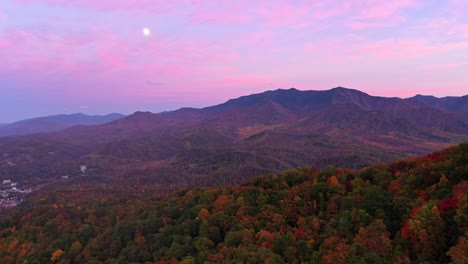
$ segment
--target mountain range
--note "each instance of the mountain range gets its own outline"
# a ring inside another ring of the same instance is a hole
[[[325,91],[302,91],[292,88],[287,90],[281,89],[240,97],[221,104],[200,109],[184,108],[174,111],[161,113],[139,112],[104,124],[88,126],[76,126],[55,132],[0,139],[0,179],[13,179],[21,181],[47,181],[64,175],[77,174],[80,163],[93,169],[95,177],[110,183],[144,184],[148,183],[200,185],[232,184],[242,182],[255,176],[300,166],[312,166],[323,168],[330,165],[352,168],[360,168],[374,164],[420,155],[468,140],[467,96],[443,98],[420,96],[404,99],[372,96],[357,90],[339,87]]]
[[[80,113],[66,115],[66,114],[34,118],[23,120],[9,124],[0,124],[0,137],[44,133],[58,131],[74,126],[81,125],[96,125],[110,122],[125,116],[121,114],[115,113],[102,116],[103,115],[95,115],[91,116]]]

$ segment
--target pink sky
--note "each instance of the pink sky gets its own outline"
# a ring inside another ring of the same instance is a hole
[[[323,90],[341,86],[362,90],[372,95],[406,97],[422,94],[431,94],[437,96],[457,96],[468,94],[468,14],[468,0],[401,0],[389,1],[367,0],[344,1],[284,0],[233,1],[183,0],[99,0],[2,0],[0,7],[0,123],[44,115],[81,112],[92,114],[119,112],[126,114],[139,110],[158,112],[187,106],[200,107],[221,103],[231,98],[273,89],[294,87],[301,90]],[[143,27],[151,29],[151,36],[145,37],[142,32]]]

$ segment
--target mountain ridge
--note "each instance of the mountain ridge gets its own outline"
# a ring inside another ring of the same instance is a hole
[[[118,113],[113,113],[105,115],[88,115],[81,113],[76,113],[72,114],[62,114],[50,116],[39,117],[22,120],[0,126],[0,137],[9,136],[15,136],[31,134],[53,132],[62,130],[71,127],[81,125],[98,125],[116,120],[125,116]]]
[[[7,157],[0,157],[0,179],[20,176],[24,180],[39,174],[44,178],[52,178],[59,174],[68,174],[83,164],[97,169],[101,174],[127,182],[137,179],[143,182],[174,183],[201,185],[211,185],[242,182],[254,176],[304,165],[311,165],[323,168],[329,165],[356,168],[418,155],[468,140],[468,117],[433,107],[429,104],[408,99],[377,97],[355,90],[340,87],[324,91],[300,91],[296,89],[281,89],[235,98],[221,104],[199,109],[185,108],[163,113],[139,112],[109,123],[93,126],[79,126],[46,134],[0,139],[0,144]],[[52,151],[56,156],[43,155]]]
[[[418,95],[407,99],[414,101],[418,101],[430,105],[435,108],[463,115],[468,115],[468,94],[460,97],[450,96],[439,98],[433,96],[423,95]]]

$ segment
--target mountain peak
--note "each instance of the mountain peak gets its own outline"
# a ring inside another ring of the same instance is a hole
[[[337,87],[330,89],[333,90],[337,90],[341,89],[348,90],[352,90],[352,89],[341,86],[337,86]]]
[[[426,95],[418,94],[413,97],[414,98],[432,98],[436,99],[439,98],[432,95]]]
[[[136,111],[136,112],[132,114],[125,118],[126,120],[131,121],[138,121],[138,122],[146,120],[147,121],[154,120],[158,120],[162,118],[160,115],[147,111]]]
[[[137,111],[135,112],[130,116],[142,116],[149,115],[153,115],[155,114],[149,111]]]
[[[301,91],[297,89],[293,87],[292,87],[288,89],[277,88],[279,89],[277,89],[272,91],[272,92],[279,91],[289,91],[296,92],[300,91],[299,92]]]
[[[159,127],[163,124],[166,124],[167,119],[160,115],[148,111],[144,112],[142,111],[138,111],[128,116],[120,119],[108,124],[111,127],[122,129],[122,128],[126,129],[125,133],[135,132],[136,131],[143,132],[147,132]]]
[[[346,92],[350,93],[359,94],[368,95],[368,94],[359,90],[355,89],[349,88],[339,86],[334,88],[333,88],[328,91],[339,92]]]

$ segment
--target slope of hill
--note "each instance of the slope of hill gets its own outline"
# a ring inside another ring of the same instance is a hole
[[[468,238],[468,143],[418,158],[365,168],[359,171],[329,167],[322,171],[311,168],[302,168],[256,178],[241,186],[183,190],[165,197],[160,197],[167,187],[149,185],[140,187],[74,185],[63,188],[49,188],[34,195],[18,207],[6,212],[0,219],[0,258],[3,263],[129,263],[447,263],[465,263],[468,256],[466,245]]]
[[[432,106],[439,109],[450,112],[457,113],[461,115],[468,115],[468,95],[460,97],[448,97],[438,98],[433,96],[417,95],[409,99],[411,100],[423,102]]]
[[[78,125],[95,125],[107,123],[124,117],[125,115],[114,113],[103,116],[97,115],[91,116],[80,113],[66,115],[65,114],[52,116],[33,118],[20,121],[13,123],[0,126],[0,137],[32,134],[52,132]]]
[[[271,172],[278,172],[292,167],[312,165],[321,168],[331,165],[357,168],[422,154],[468,140],[468,116],[437,109],[425,103],[408,99],[375,97],[359,91],[339,87],[325,91],[300,91],[296,89],[269,91],[229,100],[222,104],[201,109],[184,108],[176,111],[157,114],[142,112],[102,125],[77,127],[47,134],[0,139],[0,145],[3,153],[0,157],[0,179],[13,179],[17,181],[54,179],[61,175],[74,174],[81,163],[97,170],[99,174],[112,179],[115,183],[130,182],[172,184],[211,185],[244,182],[251,177]]]

